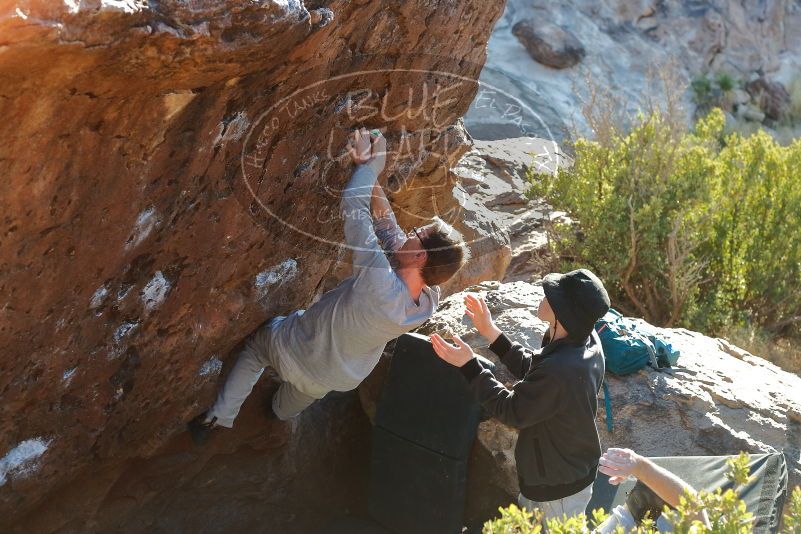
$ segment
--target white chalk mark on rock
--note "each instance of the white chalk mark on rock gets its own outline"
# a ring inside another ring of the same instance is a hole
[[[74,14],[78,12],[80,8],[80,0],[64,0],[64,3],[70,13]]]
[[[105,298],[108,294],[108,288],[104,285],[97,289],[90,300],[90,309],[95,309],[101,306]]]
[[[298,273],[297,260],[290,258],[285,260],[281,263],[273,266],[257,274],[255,281],[255,285],[261,296],[265,295],[269,287],[278,284],[279,286],[285,282],[294,278]]]
[[[122,339],[124,337],[130,333],[134,329],[138,326],[139,322],[132,322],[128,321],[130,322],[125,322],[118,326],[113,335],[114,343],[119,343]]]
[[[139,214],[133,230],[126,243],[126,248],[130,249],[136,247],[147,238],[158,223],[158,217],[155,209],[153,206],[149,206]]]
[[[199,374],[201,376],[214,376],[219,374],[224,363],[215,356],[213,356],[200,367]]]
[[[273,2],[280,7],[285,11],[285,16],[294,15],[298,15],[304,12],[305,8],[301,0],[273,0]]]
[[[7,453],[0,461],[0,486],[5,484],[9,475],[25,477],[33,473],[37,467],[36,461],[48,448],[52,440],[45,440],[40,437],[21,442]]]
[[[134,0],[101,0],[101,9],[110,10],[117,10],[126,13],[135,13],[140,11],[146,6],[145,2]]]
[[[117,300],[120,301],[125,299],[130,292],[133,287],[133,285],[124,285],[118,290],[117,295]]]
[[[140,296],[143,304],[148,311],[152,311],[161,305],[172,287],[161,271],[157,271],[152,278],[140,292]]]
[[[247,131],[250,125],[246,112],[242,111],[236,113],[233,117],[223,120],[218,126],[218,133],[216,138],[213,143],[214,146],[234,140],[240,139]]]
[[[69,385],[77,370],[77,365],[64,371],[62,377],[62,383],[65,387]]]

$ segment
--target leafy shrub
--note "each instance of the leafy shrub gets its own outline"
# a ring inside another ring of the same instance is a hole
[[[674,511],[666,507],[663,513],[673,526],[673,532],[681,534],[687,533],[702,534],[747,534],[751,532],[750,521],[754,518],[746,509],[744,502],[739,498],[735,489],[717,490],[712,492],[702,491],[695,494],[687,491]],[[513,504],[506,508],[500,508],[500,517],[486,522],[483,528],[483,534],[538,534],[542,532],[542,514],[540,510],[528,511]],[[786,514],[783,520],[782,532],[786,534],[801,534],[801,487],[796,487],[790,496]],[[574,517],[546,521],[547,531],[557,534],[575,534],[587,532],[587,520],[583,514]],[[748,455],[742,452],[739,457],[728,460],[730,478],[736,489],[748,482]],[[588,522],[591,529],[600,524],[609,516],[603,510],[594,510],[592,519]],[[657,532],[653,521],[645,521],[637,530],[638,534],[649,534]],[[708,519],[708,526],[701,519],[703,512]],[[619,526],[617,532],[623,534],[623,528]]]
[[[553,175],[532,175],[532,194],[546,198],[556,209],[564,210],[576,225],[560,224],[551,228],[552,245],[564,261],[563,269],[588,265],[606,282],[616,308],[664,326],[682,325],[715,332],[728,325],[755,323],[775,334],[791,334],[801,319],[801,188],[801,140],[782,148],[764,131],[747,137],[736,133],[723,136],[724,114],[717,108],[688,131],[675,112],[652,108],[649,113],[638,115],[627,132],[605,121],[589,123],[606,125],[602,131],[595,129],[595,139],[580,138],[572,145],[575,163]]]
[[[717,75],[716,78],[717,85],[721,91],[725,93],[731,91],[736,88],[736,83],[733,77],[729,73],[722,72]]]
[[[691,81],[690,85],[692,101],[697,105],[697,114],[701,115],[708,113],[713,107],[721,107],[728,111],[733,111],[733,103],[731,99],[732,92],[741,86],[741,82],[735,79],[731,74],[724,72],[720,72],[714,75],[704,73],[699,75]]]
[[[691,85],[693,100],[699,106],[708,104],[713,92],[712,80],[705,74],[701,74],[691,81]]]

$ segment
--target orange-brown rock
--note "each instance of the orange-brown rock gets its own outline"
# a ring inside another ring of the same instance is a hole
[[[309,305],[331,275],[327,273],[341,253],[341,226],[335,210],[350,164],[343,158],[344,134],[357,125],[385,128],[392,152],[385,180],[399,185],[395,199],[408,223],[415,214],[440,210],[437,181],[466,149],[469,138],[454,133],[477,88],[489,33],[503,7],[503,1],[447,0],[403,2],[143,0],[0,1],[0,531],[12,525],[36,525],[37,533],[57,529],[88,531],[109,527],[109,492],[131,478],[132,473],[155,471],[118,495],[129,511],[163,498],[164,480],[156,481],[159,470],[137,469],[147,458],[207,462],[208,456],[165,449],[186,421],[212,400],[222,362],[230,359],[231,348],[269,316]],[[253,482],[266,491],[292,472]],[[408,184],[429,181],[429,194],[411,193]],[[180,472],[165,470],[164,477],[181,479]],[[301,420],[299,433],[317,420]]]

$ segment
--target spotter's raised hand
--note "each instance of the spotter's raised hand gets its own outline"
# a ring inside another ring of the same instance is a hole
[[[454,345],[448,343],[438,334],[432,334],[431,339],[432,345],[436,354],[445,361],[457,367],[461,367],[471,360],[474,356],[472,349],[457,336],[453,336]]]

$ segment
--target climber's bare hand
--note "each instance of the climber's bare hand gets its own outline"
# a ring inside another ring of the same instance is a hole
[[[370,132],[371,146],[371,153],[372,157],[369,163],[377,175],[380,175],[384,168],[386,163],[387,143],[386,139],[379,130],[373,130]]]
[[[370,134],[365,127],[364,128],[354,130],[348,137],[347,150],[353,162],[357,164],[362,164],[366,163],[372,159],[372,146]]]

